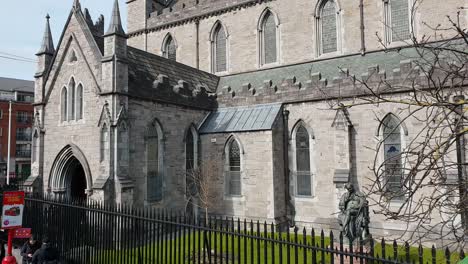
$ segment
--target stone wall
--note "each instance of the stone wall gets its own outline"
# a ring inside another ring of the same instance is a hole
[[[99,130],[98,125],[100,112],[104,103],[99,96],[101,75],[100,70],[100,55],[96,53],[98,47],[92,47],[95,45],[89,32],[84,31],[79,23],[76,16],[72,17],[64,35],[62,44],[59,50],[45,89],[46,93],[44,112],[42,113],[43,119],[43,127],[45,128],[44,139],[44,166],[43,175],[44,187],[46,190],[49,186],[50,170],[57,155],[66,145],[71,144],[78,146],[85,156],[89,165],[93,181],[100,176],[99,151]],[[84,111],[82,120],[61,122],[61,91],[63,86],[68,86],[71,77],[74,77],[76,85],[83,84],[83,107]],[[75,62],[70,62],[70,55],[74,50],[77,58]]]
[[[274,173],[276,169],[282,167],[272,164],[278,159],[274,158],[277,154],[272,152],[273,149],[281,149],[272,143],[273,137],[271,131],[261,131],[257,132],[243,132],[231,134],[227,133],[219,134],[207,134],[201,136],[203,162],[213,162],[216,164],[218,179],[214,184],[216,184],[216,203],[210,211],[212,213],[216,215],[224,215],[250,219],[257,219],[273,221],[282,214],[284,201],[281,196],[282,188],[278,185],[283,175]],[[241,178],[242,194],[239,198],[225,195],[224,188],[225,167],[226,158],[225,151],[226,143],[232,135],[238,140],[241,150],[241,167],[242,173]]]
[[[185,206],[185,196],[184,198],[186,169],[185,162],[185,136],[189,128],[192,124],[196,127],[198,127],[208,112],[174,106],[144,101],[129,99],[129,104],[128,117],[129,121],[130,161],[129,165],[130,177],[134,182],[134,200],[137,205],[147,205],[169,209],[183,210]],[[164,136],[163,140],[164,144],[163,149],[163,166],[164,170],[163,181],[163,200],[159,202],[148,202],[146,199],[147,192],[146,175],[146,160],[145,137],[147,128],[156,118],[161,125]]]
[[[196,21],[199,21],[199,61],[200,69],[210,71],[211,50],[210,33],[216,21],[221,21],[228,31],[228,73],[234,73],[260,69],[257,28],[260,16],[265,8],[269,8],[277,17],[279,21],[279,45],[278,50],[280,59],[278,63],[268,66],[282,65],[361,52],[361,39],[359,2],[337,1],[340,11],[341,29],[338,34],[341,52],[319,55],[316,48],[316,20],[314,15],[317,4],[317,0],[311,1],[298,0],[288,1],[239,1],[227,2],[222,0],[210,1],[180,1],[173,7],[152,13],[147,22],[146,29],[140,26],[141,22],[133,22],[135,14],[142,15],[143,11],[137,11],[134,3],[144,0],[136,0],[129,9],[129,44],[156,54],[161,54],[161,48],[164,37],[168,33],[172,33],[177,44],[178,60],[192,66],[196,66]],[[423,22],[434,26],[440,23],[447,25],[446,15],[456,16],[458,5],[458,0],[450,0],[441,7],[436,0],[426,0],[421,3],[415,15],[415,33],[419,38],[425,35],[434,35],[432,30],[425,26]],[[384,37],[384,1],[363,0],[364,12],[364,32],[366,51],[382,49],[375,34]],[[401,42],[391,43],[392,47],[406,44]],[[467,24],[462,20],[462,25]]]

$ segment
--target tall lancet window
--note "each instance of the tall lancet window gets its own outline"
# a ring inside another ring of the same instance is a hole
[[[68,88],[69,92],[69,103],[70,101],[69,107],[70,109],[68,113],[68,120],[74,120],[75,118],[75,97],[76,91],[75,82],[73,78],[70,81]]]
[[[408,40],[410,38],[411,28],[410,2],[409,0],[408,0],[384,0],[385,28],[385,33],[386,41],[388,44],[392,42]]]
[[[163,55],[164,57],[175,61],[176,59],[176,45],[174,40],[172,36],[169,34],[166,38],[164,43],[163,46]]]
[[[106,124],[103,124],[102,129],[101,127],[100,144],[100,158],[101,162],[104,161],[108,160],[109,146],[109,130]]]
[[[198,166],[197,151],[197,146],[198,142],[196,132],[194,128],[189,128],[186,137],[185,141],[186,147],[185,145],[186,155],[186,190],[187,194],[194,195],[196,191],[196,177],[199,177],[196,170]]]
[[[225,30],[221,23],[217,23],[215,26],[212,37],[212,64],[213,72],[222,72],[227,71],[227,39]]]
[[[63,87],[61,93],[61,121],[67,121],[68,103],[68,97],[67,88],[65,87]]]
[[[397,117],[392,114],[388,114],[383,120],[381,124],[382,133],[383,139],[384,161],[384,173],[386,184],[387,190],[392,193],[393,196],[398,196],[399,193],[401,193],[402,183],[403,170],[402,163],[402,137],[400,121]]]
[[[38,161],[39,151],[39,138],[38,131],[36,130],[34,130],[32,140],[32,161],[33,163]]]
[[[262,19],[259,30],[260,40],[260,56],[261,64],[267,64],[277,62],[277,27],[274,15],[268,9],[261,19]]]
[[[77,120],[81,120],[83,117],[83,87],[81,83],[77,88],[76,93],[76,118]]]
[[[154,121],[148,128],[146,138],[146,158],[147,180],[147,201],[152,202],[161,201],[163,197],[163,177],[161,168],[162,154],[162,130],[157,121]]]
[[[308,132],[304,126],[300,125],[299,126],[296,131],[295,137],[296,159],[296,194],[299,196],[312,196],[312,179],[310,153],[310,137]]]
[[[318,43],[319,47],[318,54],[324,54],[338,51],[339,35],[340,30],[339,27],[340,23],[339,16],[336,3],[334,0],[327,0],[321,4],[320,8],[316,16],[318,20],[318,32],[317,36],[319,37]]]
[[[239,144],[236,139],[232,138],[228,142],[226,151],[227,161],[226,184],[226,194],[233,196],[239,196],[242,194],[241,185],[241,150]]]

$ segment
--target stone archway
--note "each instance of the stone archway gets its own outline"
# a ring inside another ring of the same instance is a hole
[[[91,173],[86,159],[84,155],[78,147],[70,144],[61,150],[54,161],[49,178],[48,187],[50,191],[52,191],[55,196],[64,198],[79,199],[86,199],[91,194],[92,186]]]

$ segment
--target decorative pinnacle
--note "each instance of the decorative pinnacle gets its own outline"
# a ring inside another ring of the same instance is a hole
[[[81,10],[81,5],[79,0],[74,0],[73,7],[73,8],[75,11],[80,10]]]
[[[46,23],[45,32],[44,32],[42,44],[40,49],[36,55],[40,55],[44,54],[53,55],[55,52],[55,50],[49,22],[50,18],[49,14],[47,14],[45,18],[46,18]]]
[[[118,1],[116,0],[114,2],[113,12],[112,10],[112,15],[109,27],[106,33],[106,35],[116,34],[120,35],[125,36],[125,33],[122,26],[120,13]]]

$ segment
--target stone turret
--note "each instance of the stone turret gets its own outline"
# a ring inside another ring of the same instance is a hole
[[[104,36],[104,55],[102,63],[103,71],[103,88],[105,93],[114,92],[128,92],[128,77],[127,54],[127,38],[122,26],[122,25],[118,1],[115,0],[111,18],[109,27]]]
[[[49,20],[50,20],[50,17],[47,13],[46,20],[46,24],[42,42],[42,44],[39,50],[36,54],[38,59],[37,66],[37,70],[35,76],[36,81],[35,82],[35,102],[42,102],[44,95],[44,78],[47,71],[52,61],[55,51],[54,45],[51,32]]]
[[[128,109],[128,98],[126,94],[128,91],[128,73],[127,50],[127,37],[122,25],[118,1],[115,0],[109,27],[104,36],[104,55],[102,61],[102,92],[101,96],[108,102],[113,102],[109,107],[111,122],[110,144],[109,155],[110,159],[108,171],[110,172],[111,177],[110,181],[114,187],[114,198],[117,203],[131,203],[133,195],[133,183],[129,177],[128,165],[129,149],[129,136],[126,110]]]

